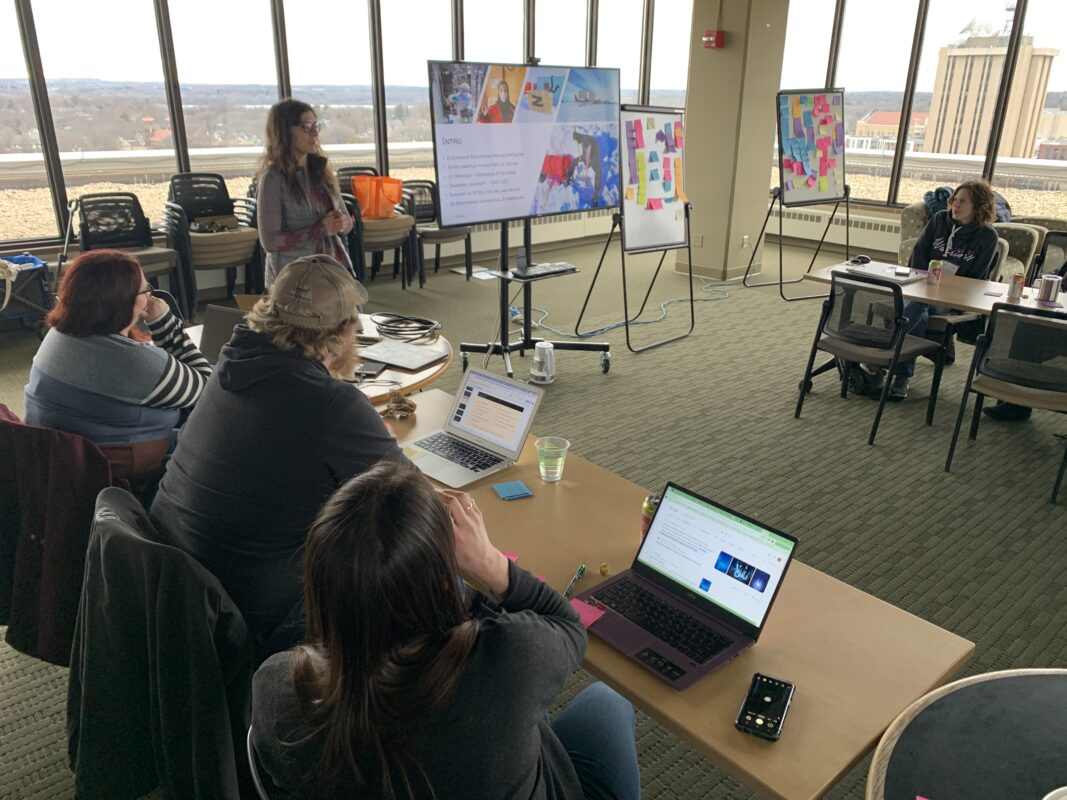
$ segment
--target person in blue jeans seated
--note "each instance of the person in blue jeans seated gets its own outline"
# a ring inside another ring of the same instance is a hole
[[[170,447],[183,410],[190,409],[197,401],[213,369],[186,334],[178,318],[148,284],[137,259],[123,250],[99,249],[80,254],[62,274],[56,305],[45,320],[51,327],[34,357],[25,392],[26,423],[82,435],[103,448],[113,464],[113,476],[130,479],[136,489],[148,489],[140,482],[159,466]],[[136,446],[144,455],[135,459],[124,451]]]
[[[994,265],[998,236],[991,224],[995,219],[995,202],[991,186],[984,180],[962,182],[954,191],[948,202],[948,209],[937,213],[930,219],[920,235],[909,261],[909,267],[926,271],[931,260],[941,259],[944,273],[983,280],[987,279]],[[930,314],[943,314],[952,310],[946,307],[934,306],[915,301],[905,301],[903,313],[909,324],[908,334],[919,337],[925,334]],[[914,373],[915,359],[898,363],[890,389],[889,400],[902,400],[907,397],[910,380]]]
[[[251,736],[258,767],[272,798],[333,797],[471,799],[638,799],[640,790],[632,705],[601,683],[588,686],[550,723],[547,712],[585,652],[587,637],[575,611],[557,591],[506,558],[489,540],[480,510],[466,492],[437,492],[415,468],[385,461],[342,485],[325,504],[308,533],[303,565],[308,643],[267,659],[254,676]],[[476,593],[471,603],[460,573],[489,588],[496,603]]]

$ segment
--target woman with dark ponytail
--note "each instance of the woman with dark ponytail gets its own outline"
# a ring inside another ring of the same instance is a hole
[[[573,609],[560,594],[506,558],[488,539],[479,509],[465,492],[437,492],[421,474],[407,466],[385,461],[347,482],[329,499],[309,531],[304,559],[308,644],[269,658],[254,676],[252,741],[272,798],[502,798],[638,798],[640,790],[631,705],[599,682],[587,688],[550,724],[545,715],[584,653],[587,638]],[[499,599],[498,605],[477,594],[472,602],[458,575],[463,573],[484,585]]]

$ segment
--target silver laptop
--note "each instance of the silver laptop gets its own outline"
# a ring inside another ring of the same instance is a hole
[[[223,346],[228,343],[232,336],[235,326],[244,322],[245,313],[239,309],[212,305],[208,305],[204,312],[203,329],[200,342],[200,351],[212,366],[217,363]]]
[[[538,387],[471,369],[466,372],[444,428],[405,446],[403,451],[424,474],[453,488],[460,488],[481,478],[499,471],[516,462],[530,430],[544,391]]]
[[[673,483],[668,483],[646,536],[631,567],[577,596],[605,612],[588,630],[679,690],[726,663],[758,640],[795,551],[797,539]]]
[[[903,267],[883,262],[872,261],[864,264],[853,264],[845,261],[843,265],[845,273],[874,277],[904,285],[925,279],[926,272],[909,268],[907,274],[897,273],[898,268],[903,271]]]

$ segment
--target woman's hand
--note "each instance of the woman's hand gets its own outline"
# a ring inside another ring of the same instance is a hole
[[[327,234],[331,236],[340,234],[344,230],[345,222],[348,216],[335,209],[327,213],[320,221],[324,227]]]
[[[147,322],[151,323],[156,321],[169,311],[169,305],[162,299],[153,295],[148,297],[143,319]]]
[[[443,489],[440,493],[452,519],[455,541],[455,551],[458,564],[462,571],[481,581],[498,597],[504,597],[509,589],[508,560],[490,541],[484,523],[482,513],[468,493]]]

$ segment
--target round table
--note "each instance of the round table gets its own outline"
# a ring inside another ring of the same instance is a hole
[[[886,731],[874,753],[868,777],[867,800],[943,800],[983,798],[1037,800],[1067,784],[1067,669],[1017,669],[984,674],[956,681],[922,697],[903,712]]]

